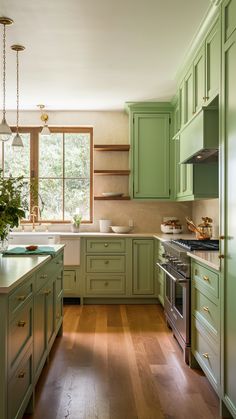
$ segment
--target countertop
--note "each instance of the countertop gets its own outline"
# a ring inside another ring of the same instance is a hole
[[[219,251],[191,251],[193,252],[188,252],[187,255],[199,262],[203,263],[205,265],[218,271],[220,270],[220,266]]]
[[[43,255],[36,255],[24,256],[26,255],[18,256],[6,256],[0,255],[0,293],[8,293],[14,289],[18,285],[30,274],[31,274],[46,262],[51,259],[50,255],[41,256]],[[65,246],[62,244],[60,245],[50,245],[50,247],[54,247],[55,251],[57,252]],[[19,245],[12,245],[8,248],[10,249],[15,247],[19,247]]]

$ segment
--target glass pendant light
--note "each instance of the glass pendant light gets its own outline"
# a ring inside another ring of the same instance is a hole
[[[49,128],[47,124],[48,118],[48,114],[43,111],[45,107],[45,105],[40,104],[36,106],[38,106],[41,112],[41,115],[40,119],[44,122],[44,125],[40,133],[42,136],[46,137],[50,137],[51,133]]]
[[[17,77],[16,102],[17,106],[16,113],[16,134],[13,139],[12,144],[13,147],[23,147],[23,142],[21,137],[19,133],[19,52],[24,50],[25,48],[24,46],[20,45],[12,45],[11,48],[12,50],[16,51],[16,71]]]
[[[4,141],[8,141],[10,138],[12,134],[12,132],[6,120],[5,97],[6,99],[6,25],[11,25],[13,22],[13,20],[9,18],[5,17],[0,17],[0,22],[3,26],[3,116],[2,121],[0,125],[0,140]]]

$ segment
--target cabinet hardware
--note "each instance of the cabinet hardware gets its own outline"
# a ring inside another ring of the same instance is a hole
[[[109,286],[107,285],[110,283],[106,282],[104,284],[105,286]]]
[[[57,261],[56,264],[58,265],[62,264],[62,261]]]
[[[209,308],[207,306],[203,306],[202,309],[207,312],[209,312]]]
[[[220,241],[221,240],[224,240],[226,238],[224,237],[226,236],[223,235],[219,236]]]
[[[51,293],[51,289],[47,290],[45,290],[44,293],[45,295],[49,295]]]
[[[109,261],[107,259],[104,263],[107,265],[108,263],[109,265]]]
[[[209,354],[207,353],[203,353],[202,356],[207,359],[209,359]]]
[[[104,247],[108,247],[108,243],[106,243],[105,242]]]
[[[16,300],[23,301],[26,299],[26,295],[20,295],[16,298],[18,299]]]
[[[23,327],[27,324],[26,323],[25,321],[19,321],[17,325],[19,326],[17,327]]]
[[[205,275],[203,276],[203,280],[209,282],[209,277]]]
[[[44,274],[40,276],[41,279],[45,279],[49,276],[46,274]]]
[[[217,257],[220,259],[224,259],[226,257],[222,254],[221,254]]]
[[[26,373],[23,371],[22,371],[18,374],[18,378],[24,378],[24,377]]]
[[[195,269],[194,274],[197,275],[198,275],[198,271],[199,270]]]

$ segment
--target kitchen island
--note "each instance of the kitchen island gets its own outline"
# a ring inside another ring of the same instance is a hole
[[[0,381],[0,419],[8,419],[21,418],[27,408],[32,412],[34,405],[34,391],[37,381],[57,335],[62,335],[63,293],[63,253],[64,245],[54,245],[55,256],[44,255],[0,256],[0,314],[1,318],[0,331],[0,368],[1,372]]]

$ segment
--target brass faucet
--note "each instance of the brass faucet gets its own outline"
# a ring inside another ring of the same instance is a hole
[[[33,232],[35,229],[35,221],[36,217],[39,221],[40,216],[40,210],[38,206],[36,205],[32,207],[32,213],[30,214],[32,219],[33,228]]]

